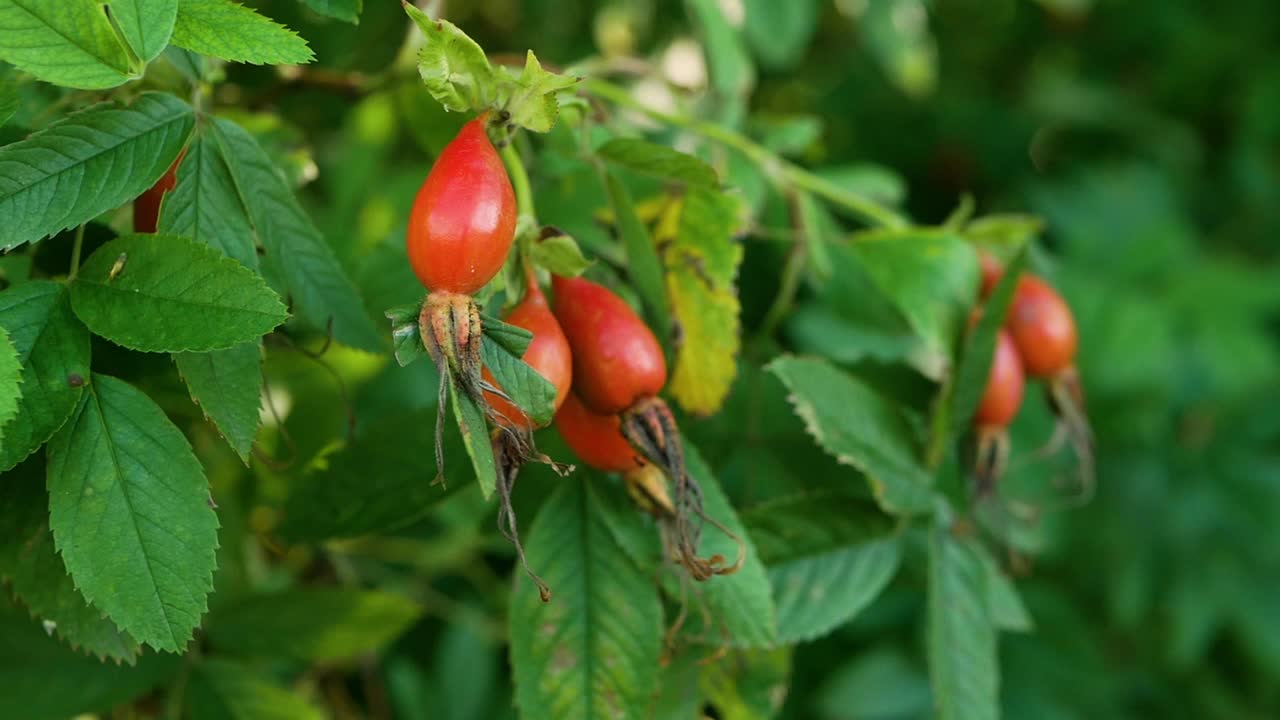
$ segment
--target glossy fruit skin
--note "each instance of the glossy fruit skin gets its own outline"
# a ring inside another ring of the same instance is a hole
[[[549,306],[546,298],[531,276],[525,298],[504,317],[505,321],[532,332],[534,336],[521,359],[556,387],[555,409],[560,408],[569,392],[572,380],[572,359],[568,342]],[[520,427],[528,428],[530,424],[524,413],[509,401],[486,391],[486,398],[491,408]],[[483,376],[486,381],[497,384],[488,370],[484,368]]]
[[[1072,366],[1076,355],[1078,338],[1073,314],[1064,299],[1050,286],[1039,278],[1031,275],[1024,275],[1019,281],[1007,316],[1005,325],[1018,351],[1027,375],[1036,378],[1050,378]]]
[[[513,241],[517,215],[514,192],[502,160],[486,134],[484,117],[468,122],[440,154],[418,193],[409,220],[407,234],[407,253],[414,272],[429,290],[471,295],[481,288],[502,268]]]
[[[555,276],[553,280],[555,314],[568,340],[573,356],[574,390],[588,406],[597,413],[614,414],[628,409],[640,399],[657,395],[666,383],[667,371],[664,354],[655,336],[628,304],[608,289],[584,279]]]
[[[615,414],[599,414],[591,411],[576,393],[570,393],[556,415],[555,422],[556,428],[569,446],[584,463],[599,470],[614,472],[624,472],[642,467],[643,463],[636,452],[620,432],[621,419]]]
[[[161,178],[134,200],[133,209],[133,228],[136,233],[153,233],[157,231],[159,213],[164,194],[176,188],[176,172],[185,155],[186,149],[184,148]]]
[[[985,299],[992,293],[1003,273],[1003,266],[995,256],[983,250],[978,250],[981,273],[981,281],[980,298]]]
[[[1023,368],[1016,346],[1007,331],[1001,330],[997,334],[996,345],[987,384],[973,421],[977,427],[1007,427],[1016,417],[1024,397],[1025,381]]]

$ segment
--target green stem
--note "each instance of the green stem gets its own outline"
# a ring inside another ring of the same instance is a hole
[[[794,303],[799,287],[801,276],[806,263],[806,253],[798,243],[791,251],[782,272],[779,289],[761,324],[757,334],[761,339],[771,337],[776,328],[790,311]]]
[[[532,220],[536,217],[530,183],[526,170],[519,153],[516,149],[513,142],[507,142],[501,150],[501,155],[507,168],[516,198],[519,215],[528,217]],[[537,226],[536,221],[530,224]]]
[[[729,128],[685,116],[672,114],[647,106],[633,97],[626,89],[597,78],[589,78],[582,82],[587,91],[614,104],[635,110],[659,122],[686,129],[738,151],[765,170],[769,177],[784,188],[802,189],[847,209],[874,225],[889,228],[902,228],[908,225],[907,220],[895,211],[859,193],[850,191],[818,176],[782,158],[743,135]]]
[[[77,228],[74,238],[72,252],[71,263],[68,280],[72,282],[76,278],[79,268],[85,229],[85,225],[81,224]]]

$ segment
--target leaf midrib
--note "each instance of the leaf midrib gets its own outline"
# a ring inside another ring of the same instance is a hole
[[[23,0],[11,0],[13,5],[23,11],[59,36],[68,41],[70,45],[90,57],[98,61],[104,66],[127,78],[136,76],[125,69],[121,69],[112,64],[108,59],[99,55],[87,48],[77,43],[76,38],[67,35],[44,18],[38,15],[30,9],[22,4]]]

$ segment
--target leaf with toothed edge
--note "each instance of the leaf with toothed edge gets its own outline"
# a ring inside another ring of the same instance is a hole
[[[930,532],[928,575],[928,655],[936,708],[940,720],[994,720],[999,717],[999,678],[996,632],[990,617],[990,603],[986,572],[980,559],[969,544],[952,536],[946,527],[936,527]]]
[[[255,64],[295,64],[308,63],[314,60],[314,54],[304,39],[288,28],[260,14],[253,9],[228,0],[180,0],[172,36],[172,45],[228,61]]]
[[[482,493],[486,500],[492,496],[496,488],[497,480],[497,467],[489,434],[485,414],[477,403],[455,384],[450,391],[452,410]],[[451,382],[451,378],[445,377],[441,378],[441,382]]]
[[[4,438],[3,434],[4,426],[18,413],[20,400],[22,396],[22,364],[4,326],[0,324],[0,444]]]
[[[506,323],[499,318],[481,313],[483,331],[487,339],[491,339],[508,352],[518,357],[522,357],[532,340],[533,334],[524,328]]]
[[[499,342],[486,335],[482,344],[482,353],[484,365],[492,374],[497,383],[513,404],[522,409],[535,426],[544,426],[551,422],[555,409],[556,388],[553,384]]]
[[[247,463],[260,423],[260,405],[263,386],[261,340],[254,340],[225,349],[199,353],[176,353],[172,356],[193,400],[200,406],[206,418],[210,420],[243,462]]]
[[[56,544],[78,589],[126,632],[156,649],[177,652],[187,644],[205,611],[208,593],[212,592],[218,521],[211,505],[207,479],[184,436],[149,397],[127,383],[109,376],[95,375],[70,420],[48,444],[49,520]]]

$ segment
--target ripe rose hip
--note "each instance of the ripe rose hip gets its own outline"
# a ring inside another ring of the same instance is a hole
[[[410,216],[407,234],[407,253],[412,266],[420,281],[430,290],[470,295],[479,290],[495,276],[504,263],[513,241],[517,215],[515,195],[502,160],[486,134],[485,117],[481,116],[465,125],[439,156],[418,193]]]
[[[997,335],[995,351],[986,387],[973,420],[974,425],[982,427],[1007,427],[1016,417],[1023,398],[1025,383],[1023,369],[1016,349],[1010,337],[1004,330],[1000,330]]]
[[[1071,310],[1059,294],[1041,279],[1031,275],[1025,275],[1019,279],[1006,320],[1006,327],[1020,356],[1027,375],[1036,378],[1050,378],[1072,367],[1077,349],[1077,331]]]
[[[625,472],[642,466],[639,455],[621,433],[621,419],[615,414],[598,414],[589,409],[575,393],[569,393],[556,415],[554,424],[565,441],[584,463],[599,470],[610,472]]]

